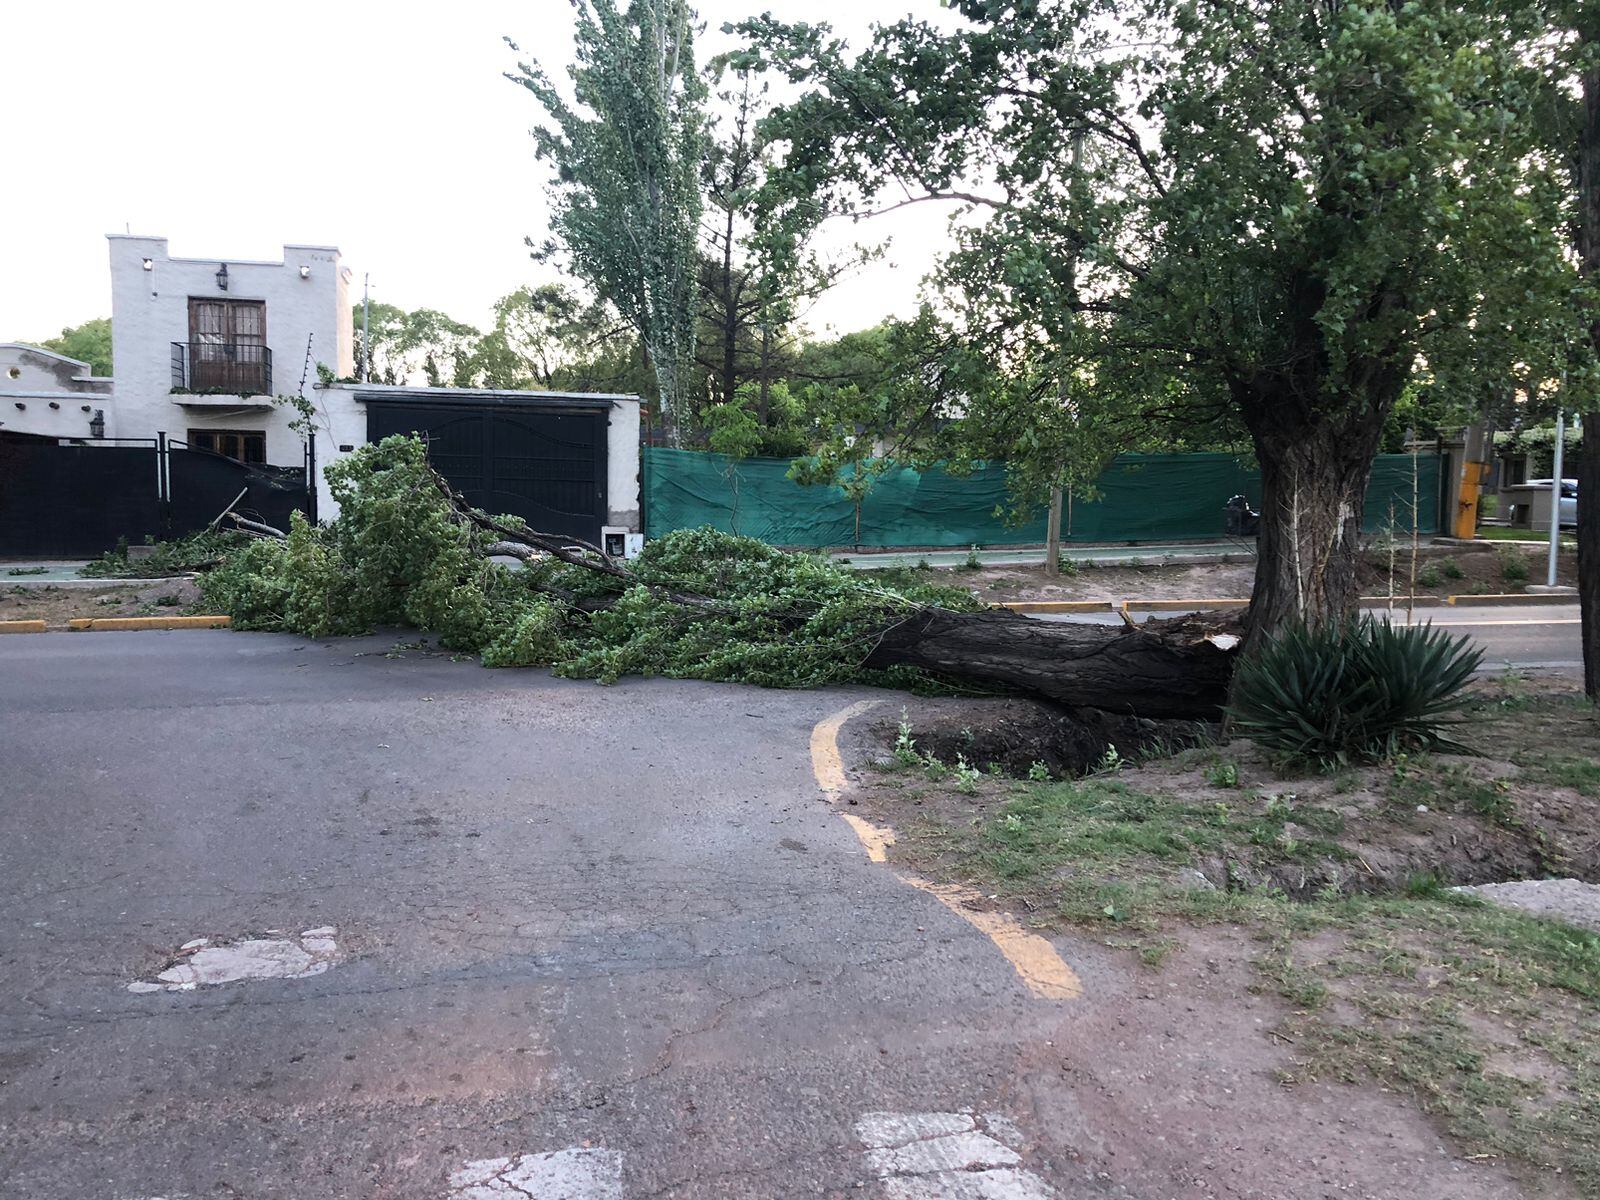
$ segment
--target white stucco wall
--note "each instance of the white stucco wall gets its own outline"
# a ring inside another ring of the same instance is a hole
[[[104,412],[108,426],[111,422],[112,380],[92,375],[88,364],[36,347],[14,343],[0,343],[0,431],[55,437],[90,438],[90,424],[96,411]]]
[[[608,422],[608,466],[607,491],[609,516],[605,524],[623,527],[632,532],[642,532],[641,503],[640,402],[636,399],[613,399]]]
[[[272,392],[277,395],[313,394],[318,361],[343,376],[354,371],[348,288],[336,247],[285,244],[283,261],[268,262],[170,257],[165,238],[110,235],[116,412],[108,415],[108,436],[153,437],[160,431],[182,440],[190,429],[263,430],[268,463],[286,466],[301,465],[304,454],[302,439],[289,425],[298,414],[263,397],[173,395],[171,365],[172,343],[189,340],[189,298],[263,300],[267,344],[272,354]],[[224,262],[228,269],[228,290],[219,289],[215,274]]]

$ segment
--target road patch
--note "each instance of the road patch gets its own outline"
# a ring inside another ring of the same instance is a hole
[[[451,1175],[447,1200],[497,1200],[518,1197],[528,1200],[622,1200],[622,1153],[606,1149],[574,1147],[553,1152],[519,1155],[470,1161]]]
[[[190,991],[205,986],[259,979],[301,979],[321,974],[340,959],[335,927],[310,928],[296,937],[276,936],[245,939],[237,942],[214,944],[207,938],[194,939],[180,947],[177,958],[152,979],[135,981],[127,986],[130,992]]]
[[[865,1148],[864,1163],[875,1181],[882,1183],[887,1200],[1051,1200],[1056,1194],[1037,1175],[1022,1166],[1022,1157],[1008,1141],[1019,1141],[1017,1127],[1007,1119],[960,1112],[895,1113],[870,1111],[855,1122],[855,1135]]]

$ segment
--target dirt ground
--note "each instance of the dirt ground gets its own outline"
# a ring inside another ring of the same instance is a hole
[[[1251,1064],[1231,1077],[1230,1109],[1247,1096],[1258,1120],[1294,1127],[1313,1113],[1360,1113],[1380,1096],[1399,1099],[1450,1139],[1464,1174],[1450,1195],[1600,1196],[1600,937],[1500,908],[1469,904],[1450,887],[1546,877],[1600,882],[1600,720],[1570,675],[1514,674],[1473,684],[1463,739],[1486,755],[1423,754],[1327,774],[1283,773],[1247,742],[1211,742],[1108,763],[1088,779],[1056,780],[1049,750],[1061,715],[1019,700],[910,700],[902,713],[885,706],[845,727],[842,746],[855,771],[848,811],[895,832],[888,860],[898,871],[971,889],[1031,928],[1058,931],[1134,957],[1148,968],[1147,1004],[1128,1007],[1108,1032],[1120,1049],[1152,1042],[1146,1073],[1157,1109],[1171,1065],[1161,1052],[1202,1037],[1224,1062]],[[1329,1178],[1359,1179],[1361,1158],[1392,1148],[1353,1144],[1329,1162]],[[1415,1167],[1397,1163],[1384,1184],[1402,1195]],[[1226,994],[1253,997],[1231,1013],[1203,1002]]]
[[[70,618],[175,615],[193,612],[200,599],[199,588],[190,576],[160,579],[110,580],[61,586],[45,584],[24,585],[0,579],[0,620],[45,620],[50,628],[66,628]]]
[[[964,588],[986,603],[1035,600],[1230,599],[1249,597],[1254,575],[1254,561],[1184,565],[1077,566],[1076,573],[1051,579],[1040,566],[987,566],[973,571],[964,567],[918,569],[918,578]],[[1544,582],[1546,560],[1542,549],[1485,547],[1458,550],[1429,546],[1418,559],[1415,595],[1521,593],[1529,582]],[[1381,550],[1368,553],[1362,565],[1361,582],[1367,595],[1388,595],[1390,588],[1389,556]],[[1393,593],[1404,596],[1411,586],[1410,548],[1396,547]],[[1576,559],[1568,552],[1558,563],[1558,582],[1576,585]]]

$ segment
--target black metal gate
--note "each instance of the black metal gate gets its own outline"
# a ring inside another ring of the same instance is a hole
[[[517,404],[383,402],[367,400],[369,441],[375,442],[396,433],[416,433],[426,437],[431,462],[474,505],[491,513],[522,516],[534,529],[599,542],[607,511],[607,409]]]
[[[164,438],[73,441],[0,432],[0,556],[77,558],[101,554],[123,540],[133,544],[183,536],[203,529],[230,507],[283,529],[292,510],[314,512],[307,470],[249,465]]]

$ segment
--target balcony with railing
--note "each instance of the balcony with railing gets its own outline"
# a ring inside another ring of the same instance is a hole
[[[171,375],[173,392],[246,396],[272,394],[271,351],[267,346],[257,344],[193,341],[171,343]]]

